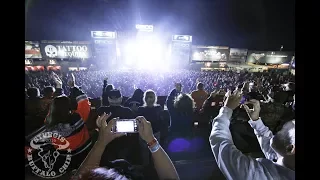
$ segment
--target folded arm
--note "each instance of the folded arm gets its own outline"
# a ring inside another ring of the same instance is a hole
[[[233,142],[230,130],[229,131],[230,120],[233,110],[227,107],[222,107],[218,116],[214,120],[213,122],[211,134],[209,139],[212,151],[217,162],[218,167],[227,179],[259,179],[265,176],[265,172],[266,170],[259,162],[254,159],[243,154],[236,147]]]

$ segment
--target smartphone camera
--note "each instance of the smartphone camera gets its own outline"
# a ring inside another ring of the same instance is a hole
[[[137,133],[138,131],[137,121],[134,119],[120,119],[116,121],[115,125],[112,130],[115,133]]]
[[[246,101],[247,99],[244,95],[240,101],[240,104],[244,104]]]

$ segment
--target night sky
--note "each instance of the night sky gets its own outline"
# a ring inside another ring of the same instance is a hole
[[[284,47],[284,51],[295,51],[295,1],[293,0],[29,0],[26,4],[26,30],[25,40],[90,40],[90,30],[113,30],[124,31],[133,30],[136,23],[147,24],[154,24],[155,30],[164,34],[189,34],[193,36],[193,44],[201,45],[226,46],[237,48],[247,48],[253,50],[279,50],[282,44]]]

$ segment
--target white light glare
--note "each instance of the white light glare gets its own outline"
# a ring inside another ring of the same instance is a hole
[[[202,58],[201,57],[199,52],[195,52],[193,55],[194,59],[198,60],[198,59]]]
[[[140,41],[136,43],[128,43],[125,47],[125,64],[127,65],[134,66],[138,69],[153,69],[157,68],[157,69],[165,64],[164,61],[165,49],[160,41],[156,39],[152,39],[148,40]]]

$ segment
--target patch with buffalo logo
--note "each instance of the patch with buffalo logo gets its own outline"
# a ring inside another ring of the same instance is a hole
[[[70,164],[72,155],[71,154],[72,150],[69,147],[70,143],[62,136],[56,132],[42,132],[34,137],[30,142],[30,146],[27,150],[27,158],[29,166],[34,174],[40,177],[45,178],[56,178],[61,176],[65,174]]]

